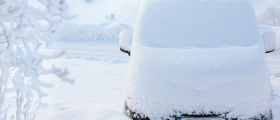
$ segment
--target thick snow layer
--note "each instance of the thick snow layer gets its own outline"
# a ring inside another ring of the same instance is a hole
[[[270,107],[270,85],[269,76],[266,65],[264,55],[259,53],[265,52],[262,50],[263,46],[252,46],[254,47],[242,48],[229,48],[207,49],[165,49],[144,47],[140,49],[133,49],[129,64],[127,88],[128,98],[128,106],[152,118],[163,117],[167,117],[174,114],[179,111],[189,114],[194,111],[205,112],[213,111],[219,113],[231,112],[228,117],[244,116],[242,117],[251,117],[269,111]]]
[[[122,49],[127,51],[131,51],[131,46],[133,37],[133,33],[129,30],[122,30],[119,35],[119,40],[120,38],[119,43],[121,49],[122,47]]]
[[[265,26],[262,25],[259,27],[262,35],[263,33],[268,32],[272,32],[276,33],[276,44],[275,42],[276,46],[277,47],[275,48],[280,50],[280,27],[277,27]]]
[[[118,43],[119,39],[119,34],[121,30],[133,30],[133,28],[126,24],[120,23],[111,23],[113,24],[107,23],[94,24],[78,23],[61,23],[57,28],[53,30],[53,39],[56,41],[98,41],[102,42],[102,41],[107,43],[109,42]]]
[[[263,39],[264,43],[265,51],[267,52],[275,50],[276,44],[276,33],[274,32],[266,32],[262,34]]]
[[[200,47],[207,48],[217,47],[234,46],[241,46],[245,47],[254,44],[260,37],[256,19],[253,8],[250,3],[243,0],[216,0],[212,1],[208,0],[175,0],[173,3],[168,0],[164,0],[160,2],[156,0],[149,1],[143,0],[142,4],[141,4],[137,21],[135,27],[137,32],[134,37],[137,39],[141,39],[141,43],[150,47],[186,48]]]
[[[130,61],[127,78],[127,104],[129,108],[153,119],[168,118],[173,115],[180,115],[180,113],[186,113],[191,114],[196,110],[196,114],[213,112],[218,114],[228,112],[227,117],[247,118],[264,114],[269,112],[271,103],[270,95],[271,89],[268,70],[266,62],[263,43],[253,8],[248,0],[243,0],[142,0],[135,28]]]

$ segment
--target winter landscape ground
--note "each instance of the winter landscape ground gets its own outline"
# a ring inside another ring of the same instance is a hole
[[[72,85],[61,82],[53,76],[46,76],[41,78],[56,85],[51,89],[47,90],[49,95],[43,99],[49,104],[45,109],[41,109],[38,115],[38,119],[43,120],[124,120],[128,118],[119,112],[124,101],[125,89],[124,87],[125,83],[125,77],[128,65],[128,56],[125,54],[120,52],[118,44],[98,43],[78,42],[55,42],[53,49],[43,49],[42,52],[51,53],[61,50],[67,50],[66,55],[59,59],[45,62],[46,67],[53,63],[59,67],[68,68],[71,73],[70,77],[76,80],[76,84]]]

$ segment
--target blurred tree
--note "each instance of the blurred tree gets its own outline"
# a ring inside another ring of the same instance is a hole
[[[105,18],[108,20],[114,20],[115,16],[115,14],[109,14],[111,15],[107,15]]]
[[[93,1],[94,0],[84,0],[89,3]]]
[[[259,24],[263,25],[274,26],[280,26],[280,8],[276,9],[278,8],[272,7],[268,7],[264,14],[265,15],[263,15],[258,18]]]

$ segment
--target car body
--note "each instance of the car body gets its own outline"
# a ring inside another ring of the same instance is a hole
[[[134,120],[155,120],[178,119],[183,116],[190,117],[222,117],[226,119],[253,119],[258,120],[263,119],[270,120],[271,100],[270,94],[271,90],[270,77],[266,62],[264,46],[254,11],[251,3],[247,0],[142,0],[133,35],[133,39],[130,52],[129,69],[128,68],[126,87],[126,114]]]

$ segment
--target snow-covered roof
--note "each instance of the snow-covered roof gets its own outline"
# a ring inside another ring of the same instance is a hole
[[[142,0],[134,32],[127,79],[127,104],[129,108],[136,112],[154,119],[168,118],[173,115],[179,115],[182,113],[192,114],[194,110],[197,114],[213,112],[217,114],[228,113],[226,117],[230,117],[248,118],[269,112],[270,108],[270,91],[271,93],[269,74],[266,63],[264,47],[253,8],[248,0]]]
[[[201,47],[205,48],[231,46],[249,46],[255,43],[260,36],[258,32],[258,26],[256,26],[257,22],[253,8],[248,0],[143,0],[143,1],[140,7],[138,18],[136,24],[136,30],[138,31],[135,35],[136,41],[140,41],[144,44],[151,47],[176,48],[186,48]]]

